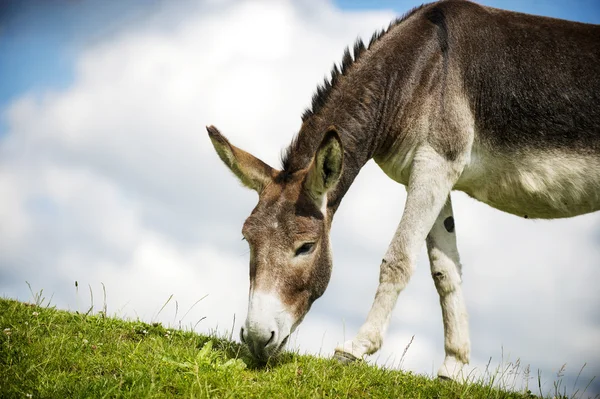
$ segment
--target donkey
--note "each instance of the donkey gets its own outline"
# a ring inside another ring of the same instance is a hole
[[[525,218],[565,218],[600,210],[600,25],[585,24],[494,9],[466,1],[450,0],[419,6],[373,35],[367,46],[357,39],[352,54],[347,47],[340,66],[334,65],[329,79],[317,88],[310,108],[303,113],[301,129],[283,155],[281,171],[273,168],[252,155],[232,145],[214,126],[206,127],[217,154],[243,184],[259,193],[258,204],[244,223],[242,233],[250,247],[250,280],[248,314],[240,336],[254,356],[263,360],[278,353],[305,316],[314,301],[323,294],[329,282],[332,265],[329,236],[333,215],[362,166],[372,158],[390,178],[407,187],[407,197],[402,218],[380,265],[379,284],[368,316],[355,337],[334,350],[336,358],[347,363],[379,350],[398,296],[411,278],[422,242],[426,242],[433,280],[441,301],[446,357],[437,374],[440,378],[458,379],[469,360],[470,346],[467,312],[461,289],[461,272],[450,193],[457,189],[495,208]]]

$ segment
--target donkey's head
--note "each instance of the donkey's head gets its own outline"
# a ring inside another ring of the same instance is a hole
[[[341,174],[343,153],[340,139],[334,128],[327,131],[309,166],[294,173],[282,172],[272,168],[254,156],[234,146],[213,126],[207,128],[211,140],[218,154],[222,160],[244,185],[258,192],[259,202],[243,225],[242,233],[250,247],[250,283],[248,313],[246,321],[241,330],[241,339],[248,347],[254,356],[263,360],[276,354],[285,344],[289,336],[303,319],[314,301],[322,295],[329,282],[332,264],[329,240],[331,217],[327,212],[327,195],[335,186]]]

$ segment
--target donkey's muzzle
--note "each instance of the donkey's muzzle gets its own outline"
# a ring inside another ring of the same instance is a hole
[[[246,345],[253,356],[257,359],[264,361],[271,357],[276,355],[283,347],[287,341],[290,334],[293,323],[293,319],[278,297],[272,294],[268,294],[256,292],[251,295],[249,305],[248,316],[245,323],[240,332],[240,340]]]

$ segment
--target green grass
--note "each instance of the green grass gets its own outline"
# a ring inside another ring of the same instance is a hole
[[[93,398],[116,397],[147,398],[191,397],[242,398],[316,398],[331,397],[354,398],[532,398],[531,393],[505,392],[480,383],[463,384],[372,366],[362,362],[345,366],[333,360],[285,352],[275,361],[265,366],[255,364],[241,345],[219,337],[199,335],[193,332],[166,328],[157,323],[150,324],[107,317],[101,312],[95,315],[62,311],[0,298],[0,398]]]

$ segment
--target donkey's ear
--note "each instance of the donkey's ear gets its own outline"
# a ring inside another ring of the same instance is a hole
[[[246,187],[250,188],[260,193],[265,186],[271,181],[274,175],[275,170],[259,159],[248,153],[232,145],[219,131],[215,126],[208,126],[207,129],[209,136],[216,151],[221,159]]]
[[[304,184],[304,188],[312,199],[321,207],[328,191],[334,188],[341,174],[343,165],[343,147],[339,135],[334,127],[330,127],[324,137],[317,151],[309,168]]]

